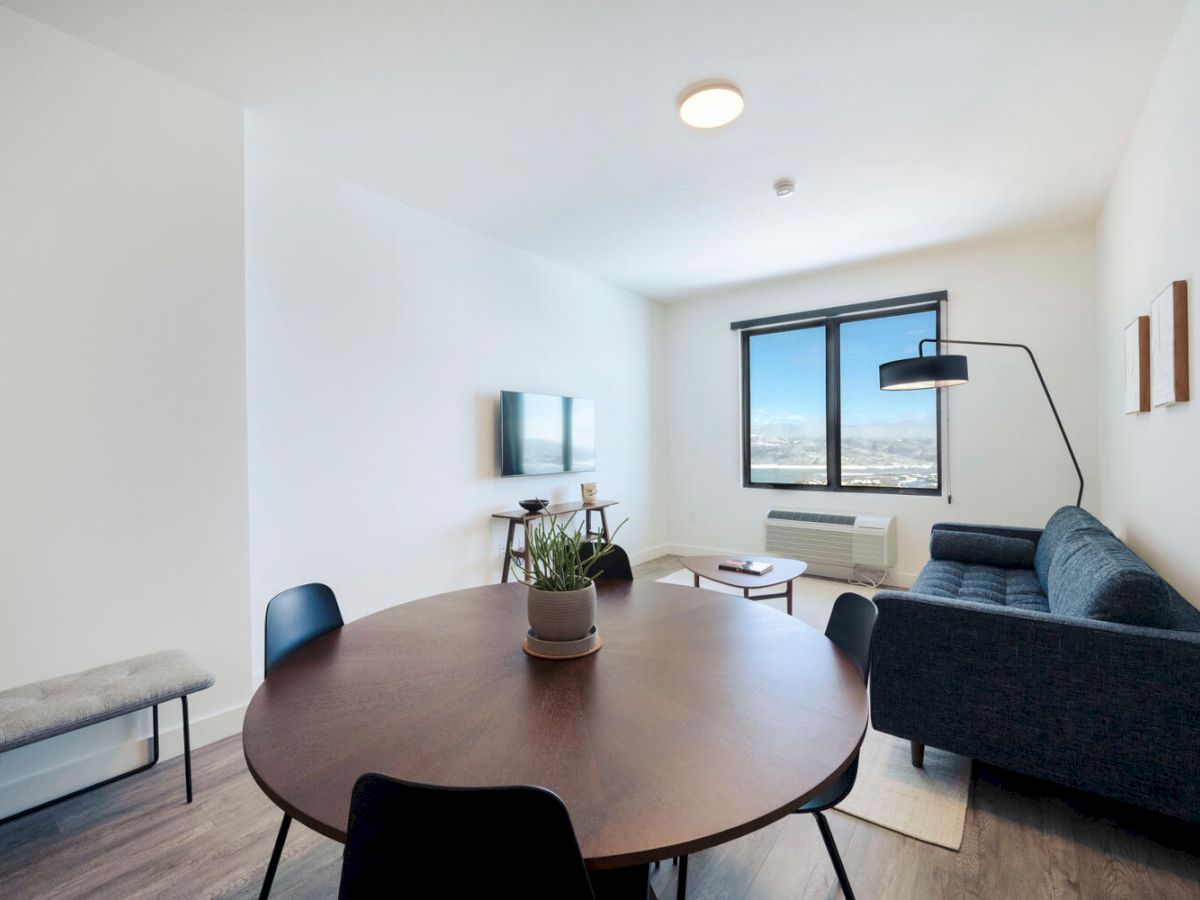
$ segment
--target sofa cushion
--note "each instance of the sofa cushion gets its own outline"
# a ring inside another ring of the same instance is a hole
[[[1047,598],[1034,571],[1030,569],[1006,568],[935,559],[926,564],[913,586],[912,591],[933,596],[1043,612],[1050,611]]]
[[[1035,545],[1032,541],[1021,538],[1007,537],[979,532],[943,530],[935,527],[931,533],[930,554],[933,559],[947,560],[1005,568],[1032,569],[1035,555]]]
[[[1093,530],[1079,530],[1061,539],[1049,571],[1049,606],[1053,613],[1140,626],[1164,628],[1171,627],[1172,609],[1165,581],[1112,534],[1096,534]]]
[[[1054,557],[1062,542],[1071,535],[1082,532],[1100,535],[1111,535],[1111,531],[1082,507],[1069,506],[1060,508],[1049,519],[1037,546],[1034,562],[1034,567],[1042,586],[1043,591],[1049,593],[1049,575]]]

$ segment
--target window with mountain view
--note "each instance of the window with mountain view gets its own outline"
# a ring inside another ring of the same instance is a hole
[[[745,486],[834,490],[939,493],[940,434],[937,391],[880,391],[877,368],[883,362],[916,355],[919,341],[938,334],[938,311],[935,305],[849,317],[824,319],[770,330],[743,332],[744,456]]]
[[[827,485],[828,479],[827,466],[825,360],[825,329],[819,326],[749,335],[750,441],[749,475],[754,483],[794,485]]]

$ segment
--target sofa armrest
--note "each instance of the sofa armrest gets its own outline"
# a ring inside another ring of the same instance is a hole
[[[1034,528],[952,522],[939,522],[932,526],[933,530],[942,530],[993,535],[994,536],[1024,539],[1032,542],[1036,546],[1040,539],[1043,532],[1042,528]]]
[[[879,730],[1035,776],[1046,778],[1189,818],[1200,818],[1200,696],[1191,681],[1200,664],[1200,633],[1137,627],[896,591],[879,591],[874,597],[879,614],[872,652],[871,700],[873,725]]]

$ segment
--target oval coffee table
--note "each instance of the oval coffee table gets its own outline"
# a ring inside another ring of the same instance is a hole
[[[820,633],[800,621],[720,593],[649,581],[601,583],[597,623],[606,643],[598,653],[573,661],[546,661],[527,656],[520,647],[527,626],[524,585],[508,583],[457,591],[396,606],[332,631],[291,654],[257,690],[244,717],[243,742],[248,769],[265,793],[285,812],[329,838],[345,841],[351,788],[360,774],[373,771],[424,783],[465,786],[532,784],[555,790],[569,810],[599,898],[649,897],[649,863],[720,844],[776,821],[830,784],[848,765],[864,736],[868,709],[866,689],[852,661]]]
[[[771,563],[774,568],[762,575],[748,574],[719,568],[720,563],[732,558],[728,556],[694,556],[680,558],[681,564],[694,574],[694,586],[699,588],[701,577],[726,585],[742,589],[744,598],[752,600],[786,598],[788,616],[792,615],[793,601],[792,580],[806,572],[807,564],[800,560],[757,556],[738,556],[738,558]],[[784,590],[776,593],[751,595],[750,590],[758,588],[770,588],[781,584],[787,585]]]

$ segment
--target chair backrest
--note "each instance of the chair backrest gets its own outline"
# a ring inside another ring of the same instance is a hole
[[[869,676],[870,664],[870,650],[873,632],[878,614],[877,608],[872,601],[858,594],[848,592],[840,595],[835,602],[825,633],[828,638],[852,658],[866,683]]]
[[[332,590],[324,584],[312,583],[288,589],[275,596],[268,604],[265,617],[265,675],[269,674],[290,653],[314,639],[344,624],[336,598]]]
[[[613,549],[605,556],[601,560],[592,572],[592,577],[598,579],[602,578],[607,579],[633,581],[633,575],[630,561],[627,552],[621,547],[613,544]],[[580,545],[580,559],[586,561],[594,554],[594,545],[590,542],[585,542]]]
[[[594,900],[592,888],[567,809],[559,797],[545,788],[525,786],[478,788],[442,787],[412,783],[369,772],[360,777],[354,785],[338,900],[373,900],[423,894],[404,888],[444,877],[446,897],[518,896],[532,900]]]

